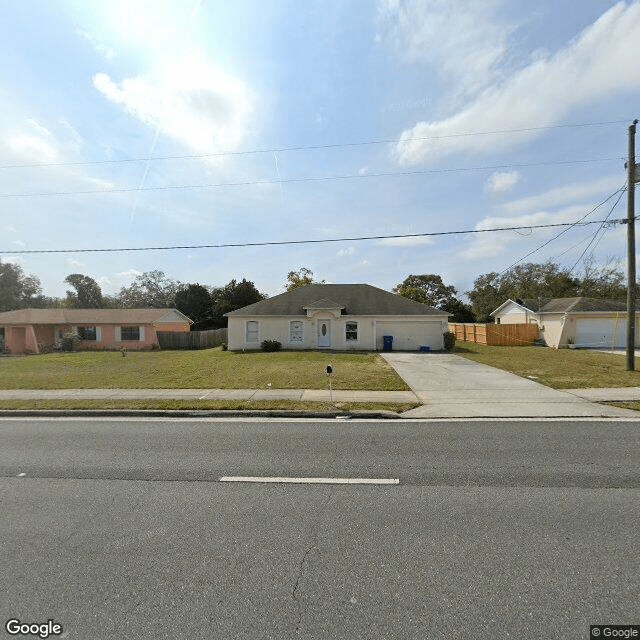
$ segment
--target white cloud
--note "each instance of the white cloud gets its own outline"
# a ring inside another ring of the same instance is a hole
[[[508,39],[516,26],[500,18],[499,11],[505,0],[476,0],[472,2],[465,0],[407,0],[402,2],[385,0],[379,3],[379,14],[383,27],[394,41],[398,49],[407,60],[428,63],[444,77],[455,82],[459,92],[468,94],[479,89],[498,76],[498,63],[502,60],[508,49]]]
[[[105,97],[159,132],[180,142],[193,151],[199,153],[213,153],[217,151],[229,151],[237,149],[246,135],[251,107],[249,91],[244,82],[214,67],[198,58],[190,58],[183,61],[164,65],[157,81],[146,77],[125,78],[120,86],[104,73],[98,73],[93,78],[94,85]]]
[[[460,111],[441,121],[417,123],[413,128],[404,131],[395,149],[395,156],[400,164],[412,164],[460,152],[508,150],[519,146],[534,137],[540,135],[539,131],[524,132],[517,136],[450,136],[467,132],[521,129],[554,125],[574,109],[619,96],[640,87],[640,65],[626,62],[640,59],[640,3],[634,3],[629,6],[622,1],[610,9],[563,49],[553,55],[543,55],[503,81],[495,83]]]
[[[17,159],[33,162],[56,162],[60,160],[57,150],[48,142],[41,137],[22,132],[18,132],[10,136],[8,140],[8,146],[16,155]]]
[[[73,268],[80,267],[84,266],[83,263],[73,258],[67,258],[65,262],[68,267]]]
[[[490,192],[498,194],[503,193],[514,187],[519,181],[521,176],[520,172],[513,170],[515,171],[501,172],[496,172],[492,174],[487,182],[485,189]]]
[[[12,243],[13,244],[21,249],[26,247],[27,246],[26,243],[20,240],[13,240]]]
[[[349,247],[341,249],[337,252],[337,255],[342,257],[345,256],[353,255],[355,252],[355,247],[351,246],[349,246]]]
[[[109,61],[113,60],[115,56],[115,52],[113,48],[104,44],[100,42],[93,36],[89,32],[85,31],[78,31],[79,35],[86,39],[91,45],[94,49],[97,52],[107,60]]]
[[[545,208],[553,208],[571,202],[590,200],[596,197],[603,196],[603,198],[623,186],[624,179],[620,176],[610,176],[599,180],[582,183],[577,183],[552,189],[543,193],[506,203],[500,207],[504,213],[513,214]]]

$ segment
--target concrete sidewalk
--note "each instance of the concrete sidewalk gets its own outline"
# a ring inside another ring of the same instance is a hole
[[[408,384],[424,405],[404,413],[404,417],[585,417],[638,416],[635,411],[595,404],[591,401],[599,398],[595,395],[587,399],[587,390],[558,391],[510,373],[451,354],[383,353],[386,360]],[[602,392],[603,399],[610,399]]]

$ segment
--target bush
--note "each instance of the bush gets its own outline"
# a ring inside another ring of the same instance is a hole
[[[262,350],[266,352],[273,352],[282,350],[282,345],[279,341],[275,340],[267,340],[262,341],[261,346]]]
[[[445,351],[450,352],[454,350],[456,340],[456,336],[454,332],[448,331],[443,334],[444,340],[444,347]]]
[[[66,352],[70,352],[74,350],[77,342],[80,340],[79,336],[73,332],[68,332],[63,334],[62,339],[62,350]]]
[[[222,351],[226,351],[228,350],[228,346],[226,342],[222,342],[224,343],[221,343]]]

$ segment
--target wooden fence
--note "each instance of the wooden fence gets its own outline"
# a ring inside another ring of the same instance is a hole
[[[449,330],[456,334],[456,340],[462,340],[487,345],[514,346],[530,345],[538,336],[539,332],[539,328],[537,324],[481,324],[459,323],[449,323]]]
[[[219,329],[202,331],[178,332],[156,332],[161,349],[201,349],[215,347],[227,342],[228,329],[224,328]]]

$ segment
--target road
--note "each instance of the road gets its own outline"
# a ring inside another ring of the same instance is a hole
[[[68,420],[0,419],[0,535],[4,589],[0,615],[33,623],[52,619],[63,626],[62,637],[86,640],[113,638],[225,638],[429,638],[587,638],[590,623],[640,624],[640,423],[613,421],[344,422],[81,419]],[[226,475],[398,479],[398,485],[255,484],[219,482]]]

